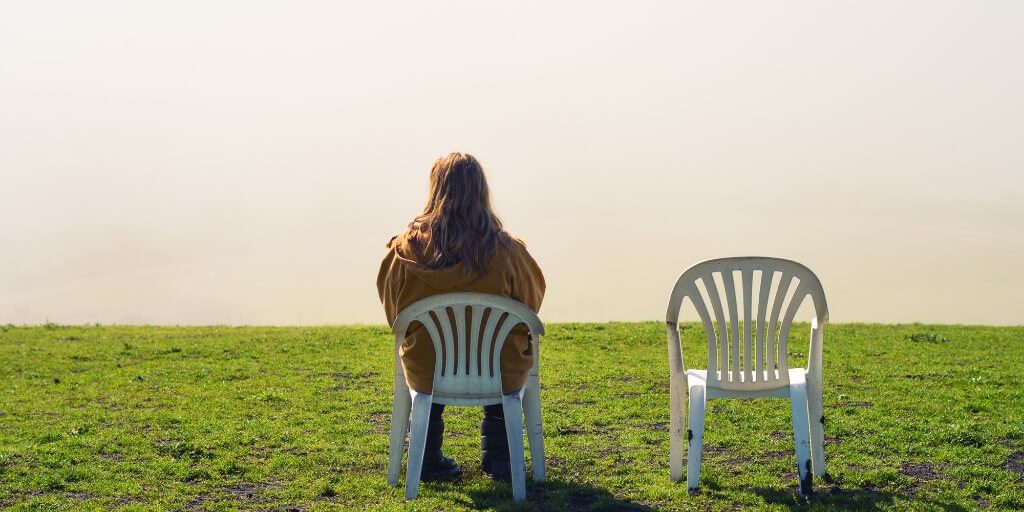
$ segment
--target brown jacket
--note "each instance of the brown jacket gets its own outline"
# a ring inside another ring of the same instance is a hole
[[[389,250],[382,261],[377,280],[377,288],[389,325],[393,324],[399,312],[416,301],[434,295],[451,292],[477,292],[506,296],[523,303],[535,312],[539,311],[545,290],[545,280],[539,267],[520,240],[513,239],[510,247],[499,246],[488,262],[486,273],[482,274],[472,271],[459,264],[447,268],[432,270],[423,267],[412,259],[413,251],[406,246],[402,237],[395,237],[389,244]],[[426,393],[432,392],[435,358],[433,345],[428,333],[420,324],[414,323],[399,350],[408,384],[412,389]],[[501,352],[501,371],[503,392],[510,393],[522,388],[533,361],[526,327],[521,325],[512,330]]]

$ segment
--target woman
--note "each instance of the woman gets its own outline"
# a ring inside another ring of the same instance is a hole
[[[502,295],[524,303],[535,312],[539,310],[545,289],[544,277],[522,241],[508,234],[491,208],[487,183],[480,163],[471,154],[451,153],[435,162],[431,171],[427,203],[422,214],[413,219],[406,232],[391,239],[378,274],[377,287],[389,324],[393,323],[399,312],[416,301],[436,294],[465,291]],[[414,324],[399,349],[408,386],[417,391],[431,394],[435,357],[432,342],[424,327]],[[509,455],[501,405],[485,406],[481,428],[483,449],[482,469],[494,478],[506,479],[510,477]],[[533,362],[527,330],[520,324],[509,336],[501,352],[501,372],[503,393],[516,392],[522,387]],[[444,404],[433,404],[431,412],[421,479],[427,480],[456,475],[461,471],[455,461],[442,455]]]

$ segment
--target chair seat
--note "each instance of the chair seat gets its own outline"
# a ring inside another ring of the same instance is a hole
[[[769,383],[764,381],[754,381],[750,389],[736,389],[733,383],[726,383],[728,387],[724,387],[716,385],[707,385],[707,370],[701,369],[689,369],[686,374],[691,386],[695,384],[708,388],[707,399],[722,397],[745,398],[774,397],[784,398],[789,396],[789,384],[778,381]],[[802,368],[788,369],[789,377],[789,382],[793,383],[806,381],[806,369]],[[766,381],[768,375],[762,372]]]
[[[473,394],[469,393],[463,394],[439,393],[434,393],[432,399],[433,403],[439,403],[448,405],[465,406],[482,406],[502,404],[502,397],[500,394],[496,395],[492,394]]]

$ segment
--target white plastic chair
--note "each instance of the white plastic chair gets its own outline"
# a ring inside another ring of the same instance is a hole
[[[695,264],[682,273],[672,290],[666,317],[671,383],[670,475],[673,481],[681,481],[684,435],[688,438],[687,486],[694,492],[699,486],[706,406],[706,401],[717,398],[743,398],[776,397],[790,400],[801,495],[808,495],[812,490],[812,475],[825,476],[822,388],[822,357],[823,329],[829,315],[821,282],[808,268],[794,261],[764,257],[735,257],[709,260]],[[708,344],[708,370],[685,369],[678,327],[679,309],[688,297],[703,324]],[[791,324],[798,309],[808,295],[812,298],[815,314],[812,319],[807,368],[791,368],[788,359],[787,342]],[[689,431],[684,428],[683,403],[689,397]]]
[[[413,303],[400,312],[392,328],[396,341],[395,361],[394,400],[390,439],[388,480],[391,485],[398,485],[399,475],[406,431],[410,430],[408,466],[406,474],[406,500],[417,497],[431,403],[466,406],[480,406],[502,404],[509,447],[514,501],[525,500],[525,467],[523,437],[523,421],[524,409],[535,482],[545,480],[544,452],[539,387],[539,337],[545,332],[541,321],[526,305],[506,297],[479,293],[461,292],[436,295]],[[421,323],[432,339],[436,355],[432,394],[420,393],[408,388],[397,349],[405,338],[409,325],[414,322]],[[501,350],[512,328],[523,323],[530,330],[534,362],[523,387],[515,394],[503,395],[500,368]]]

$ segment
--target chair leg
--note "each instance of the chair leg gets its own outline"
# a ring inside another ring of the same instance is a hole
[[[526,418],[526,427],[530,450],[534,481],[542,482],[546,480],[545,453],[539,387],[536,377],[530,376],[523,397],[523,406]]]
[[[410,441],[406,479],[406,500],[417,498],[421,474],[432,401],[432,394],[416,393],[413,398],[411,411],[412,419],[410,431]]]
[[[691,385],[689,389],[689,415],[687,481],[689,491],[696,491],[699,487],[701,462],[702,458],[706,404],[705,387],[701,385]]]
[[[686,426],[684,422],[685,387],[672,381],[670,393],[670,479],[674,482],[681,482],[683,478],[683,458],[685,454],[686,432]]]
[[[807,391],[805,381],[790,381],[790,397],[796,458],[800,485],[800,495],[809,496],[812,492],[812,483],[813,479],[811,468],[809,433]]]
[[[398,486],[401,463],[404,451],[404,443],[409,427],[409,421],[411,409],[411,399],[408,389],[402,386],[400,390],[396,384],[391,423],[388,471],[388,483],[393,486]]]
[[[827,472],[825,463],[824,436],[823,392],[821,383],[808,380],[807,385],[809,416],[811,454],[813,475],[819,477],[825,476]]]
[[[518,502],[525,500],[525,467],[523,437],[523,412],[521,399],[518,394],[503,395],[502,401],[510,458],[510,464],[513,492],[513,501]]]

